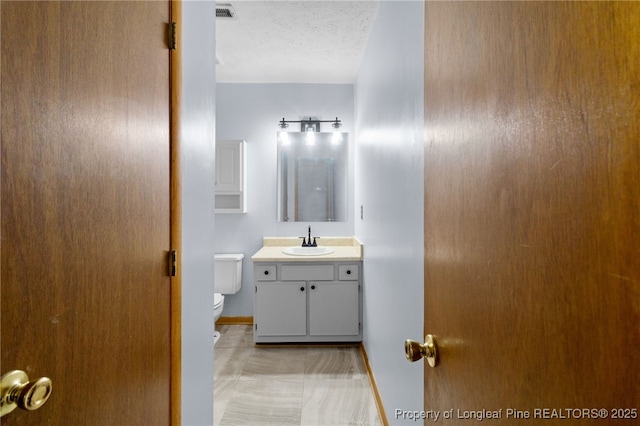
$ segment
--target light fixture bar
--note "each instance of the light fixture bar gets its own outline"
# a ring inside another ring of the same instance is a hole
[[[289,123],[301,123],[301,131],[304,132],[310,130],[309,127],[313,127],[312,131],[320,132],[319,123],[332,123],[332,127],[335,129],[342,127],[341,120],[339,120],[337,116],[335,120],[318,120],[310,118],[307,120],[286,120],[283,118],[279,123],[279,127],[282,129],[286,129]]]

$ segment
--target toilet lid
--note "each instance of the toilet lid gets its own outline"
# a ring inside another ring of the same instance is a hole
[[[223,295],[219,293],[214,293],[214,307],[218,307],[219,305],[223,303],[224,299]]]

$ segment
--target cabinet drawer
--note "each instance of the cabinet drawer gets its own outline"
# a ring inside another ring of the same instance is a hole
[[[338,265],[338,280],[359,280],[359,270],[358,265]]]
[[[286,281],[294,281],[303,280],[307,281],[312,280],[334,280],[334,265],[307,265],[303,266],[283,265],[281,269],[281,280]]]
[[[276,281],[276,265],[255,265],[255,277],[257,281]]]

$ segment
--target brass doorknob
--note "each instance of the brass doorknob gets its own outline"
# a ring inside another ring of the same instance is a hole
[[[438,360],[438,351],[435,336],[428,334],[425,337],[425,343],[422,343],[411,340],[405,340],[405,353],[406,357],[410,362],[414,362],[426,357],[428,364],[432,367],[436,367]]]
[[[16,408],[20,408],[28,411],[32,411],[41,407],[48,399],[52,391],[52,381],[46,377],[42,377],[34,381],[29,381],[28,375],[23,371],[19,370],[15,370],[3,375],[0,379],[0,417],[4,416],[12,411]]]

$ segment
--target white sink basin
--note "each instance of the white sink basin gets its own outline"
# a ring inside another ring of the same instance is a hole
[[[294,247],[287,247],[282,250],[283,254],[298,256],[319,256],[329,254],[334,252],[334,249],[329,247],[306,247],[296,246]]]

